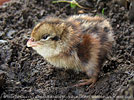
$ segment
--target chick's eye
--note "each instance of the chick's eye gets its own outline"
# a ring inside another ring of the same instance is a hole
[[[58,36],[56,36],[52,38],[52,40],[57,41],[60,39]]]
[[[45,40],[49,38],[50,35],[45,35],[41,38]]]

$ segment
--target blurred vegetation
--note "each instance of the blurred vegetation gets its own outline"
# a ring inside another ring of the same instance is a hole
[[[56,1],[52,1],[52,3],[69,3],[71,8],[76,8],[76,6],[80,8],[86,9],[90,9],[85,7],[84,7],[79,4],[79,3],[74,0],[69,1],[67,0],[58,0]]]

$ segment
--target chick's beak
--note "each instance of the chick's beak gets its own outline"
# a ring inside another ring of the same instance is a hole
[[[36,47],[38,45],[36,41],[34,41],[31,37],[27,42],[27,47]]]

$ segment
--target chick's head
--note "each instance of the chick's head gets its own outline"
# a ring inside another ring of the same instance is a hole
[[[41,55],[45,58],[53,56],[58,54],[63,51],[63,48],[66,47],[67,47],[67,41],[69,41],[69,37],[68,32],[70,30],[68,30],[64,21],[57,18],[47,18],[49,19],[44,19],[46,20],[36,25],[33,30],[31,34],[31,38],[28,40],[27,45],[29,47],[31,47],[35,50]]]

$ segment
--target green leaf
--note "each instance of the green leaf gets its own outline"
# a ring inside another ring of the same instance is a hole
[[[58,1],[52,1],[52,3],[58,3]]]
[[[104,15],[104,7],[102,10],[102,15]]]
[[[70,4],[71,8],[75,8],[76,6],[77,5],[72,3]]]

